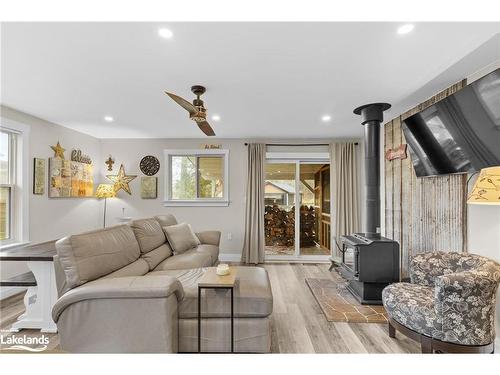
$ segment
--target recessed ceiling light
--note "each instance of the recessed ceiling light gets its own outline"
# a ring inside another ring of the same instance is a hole
[[[115,119],[111,116],[104,116],[104,121],[109,122],[113,122],[114,120]]]
[[[327,122],[331,121],[331,116],[329,115],[323,115],[321,118],[321,119],[323,122]]]
[[[400,34],[406,34],[410,32],[414,29],[414,25],[412,24],[406,24],[401,26],[397,29],[397,33]]]
[[[211,116],[211,119],[214,121],[220,121],[221,117],[219,115],[215,114]]]
[[[168,39],[169,39],[173,37],[173,33],[170,29],[164,28],[160,28],[158,31],[158,35],[163,38]]]

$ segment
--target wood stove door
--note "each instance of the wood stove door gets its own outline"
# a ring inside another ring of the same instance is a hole
[[[343,244],[343,255],[342,257],[343,263],[346,268],[352,272],[353,276],[357,277],[358,275],[357,265],[358,261],[358,253],[356,248],[352,246],[349,246],[345,244]]]

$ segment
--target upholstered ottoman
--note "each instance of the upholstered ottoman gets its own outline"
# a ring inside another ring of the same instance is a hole
[[[234,267],[237,281],[234,291],[234,351],[242,353],[270,353],[271,343],[270,317],[273,307],[273,298],[268,275],[265,269],[257,267]],[[201,305],[202,316],[201,329],[201,348],[203,352],[230,352],[230,292],[226,290],[203,289]],[[178,352],[197,352],[198,348],[197,303],[197,282],[207,268],[194,269],[177,271],[158,271],[163,274],[167,274],[178,278],[184,289],[185,295],[178,308],[179,322],[178,333],[179,341]]]

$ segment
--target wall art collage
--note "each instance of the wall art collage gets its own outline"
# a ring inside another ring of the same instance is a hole
[[[94,168],[91,158],[79,149],[72,149],[70,159],[66,159],[64,154],[66,150],[61,145],[59,140],[56,145],[50,147],[54,152],[54,156],[48,159],[48,171],[45,158],[34,158],[33,171],[33,195],[45,195],[46,177],[48,172],[48,198],[87,198],[94,197]],[[155,156],[147,155],[142,158],[138,166],[145,176],[141,176],[140,193],[142,199],[157,199],[158,179],[154,175],[158,173],[160,168],[160,162]],[[116,193],[121,190],[133,195],[129,183],[138,176],[126,174],[124,165],[121,163],[117,174],[107,174],[106,178],[110,180]],[[112,171],[115,161],[110,155],[105,162],[107,171]]]
[[[49,159],[49,173],[50,179],[49,198],[67,198],[92,197],[94,192],[93,171],[93,165],[60,158],[61,157],[53,157]]]

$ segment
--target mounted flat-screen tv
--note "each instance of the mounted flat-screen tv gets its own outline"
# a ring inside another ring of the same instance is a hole
[[[445,174],[474,172],[483,168],[500,165],[500,68],[496,70],[420,112],[404,120],[402,126],[410,155],[417,177],[432,176]]]

